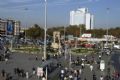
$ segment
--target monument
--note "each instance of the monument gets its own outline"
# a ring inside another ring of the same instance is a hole
[[[54,31],[53,34],[53,42],[51,46],[53,48],[55,49],[53,50],[59,50],[59,53],[61,53],[60,49],[61,49],[60,34],[60,32],[58,31]]]

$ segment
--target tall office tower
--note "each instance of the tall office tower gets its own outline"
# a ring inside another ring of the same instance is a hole
[[[74,25],[74,16],[75,12],[74,11],[70,11],[70,25]]]
[[[94,29],[94,15],[91,15],[91,29]]]
[[[91,29],[91,17],[90,13],[86,13],[86,19],[85,23],[86,29],[87,30]]]
[[[75,11],[70,11],[70,25],[79,25],[84,24],[85,25],[87,30],[89,29],[93,29],[94,24],[92,23],[94,23],[94,19],[93,14],[92,16],[89,12],[88,14],[88,8],[80,8]]]
[[[70,25],[76,25],[85,24],[85,14],[87,11],[87,9],[85,8],[80,8],[75,11],[70,11]]]

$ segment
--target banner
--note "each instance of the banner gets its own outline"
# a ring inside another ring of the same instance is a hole
[[[7,35],[13,35],[14,33],[14,25],[12,20],[9,20],[7,23]]]
[[[43,68],[39,67],[37,69],[37,76],[41,77],[40,76],[42,77],[43,75]]]

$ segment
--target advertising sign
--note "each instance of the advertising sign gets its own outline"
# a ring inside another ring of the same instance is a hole
[[[91,38],[92,36],[92,34],[86,33],[82,35],[82,37],[87,38]]]
[[[13,21],[9,20],[7,23],[7,34],[9,35],[13,35],[14,31],[14,26]]]
[[[42,78],[43,74],[43,68],[38,67],[37,70],[37,76],[41,76]]]
[[[100,65],[100,70],[103,71],[104,71],[105,67],[105,63],[104,60],[101,60]]]
[[[68,35],[68,40],[74,40],[74,39],[73,35]]]

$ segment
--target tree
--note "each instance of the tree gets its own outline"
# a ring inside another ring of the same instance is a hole
[[[27,30],[26,31],[26,36],[30,38],[35,39],[43,37],[44,31],[39,25],[35,24],[33,24],[35,25]]]
[[[85,25],[84,24],[82,25],[77,26],[77,25],[69,25],[69,26],[65,27],[66,29],[65,32],[67,35],[80,36],[80,33],[83,34],[83,33],[91,33],[93,35],[93,37],[96,37],[96,38],[102,38],[103,36],[106,35],[106,29],[102,29],[102,28],[101,29],[92,29],[92,30],[87,30],[85,29]],[[116,37],[120,37],[120,27],[116,27],[116,28],[111,28],[108,30],[108,33],[109,35],[112,35]],[[54,31],[60,31],[62,36],[64,34],[64,27],[53,27],[53,28],[49,28],[48,31],[47,31],[49,35],[51,35],[52,37]],[[80,29],[81,29],[81,30]],[[81,31],[81,32],[80,32]]]
[[[82,25],[79,25],[80,31],[80,37],[86,30],[85,25],[84,24],[80,24]]]

